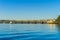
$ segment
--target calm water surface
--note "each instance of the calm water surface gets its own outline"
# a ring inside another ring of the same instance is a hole
[[[60,40],[60,25],[54,24],[0,24],[0,40]]]

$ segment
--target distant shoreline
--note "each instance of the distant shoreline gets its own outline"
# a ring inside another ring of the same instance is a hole
[[[57,24],[55,20],[51,19],[49,20],[0,20],[0,24]]]

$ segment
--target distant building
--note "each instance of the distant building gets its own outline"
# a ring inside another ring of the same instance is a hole
[[[47,23],[55,23],[55,19],[49,19],[48,18]]]

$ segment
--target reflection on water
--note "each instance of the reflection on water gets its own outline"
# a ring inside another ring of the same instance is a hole
[[[48,24],[48,26],[49,26],[51,30],[55,28],[55,24]]]
[[[50,30],[49,32],[53,32],[51,33],[55,32],[56,29],[55,24],[48,24],[48,26]]]
[[[55,26],[55,24],[47,24],[51,27]]]
[[[59,33],[60,31],[60,24],[55,25],[58,27]]]
[[[59,33],[60,29],[60,24],[0,24],[0,40],[60,40],[60,31]]]

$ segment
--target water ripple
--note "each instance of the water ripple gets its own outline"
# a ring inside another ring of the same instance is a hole
[[[29,32],[29,33],[13,33],[13,34],[0,34],[1,37],[0,37],[0,40],[14,40],[14,39],[21,39],[22,40],[22,39],[26,39],[26,40],[42,40],[43,39],[44,40],[45,39],[47,40],[50,39],[53,40],[54,39],[55,40],[56,39],[56,35],[55,34],[47,34],[47,35],[46,34],[43,34],[41,35],[40,32]],[[43,38],[45,38],[43,39]]]
[[[0,29],[2,29],[0,30],[0,40],[59,40],[60,37],[60,35],[59,35],[60,33],[58,34],[58,32],[57,29],[53,26],[53,29],[51,29],[51,27],[48,26],[43,24],[43,25],[40,25],[40,24],[35,26],[35,25],[32,25],[32,26],[30,25],[27,26],[27,25],[24,25],[24,26],[23,25],[13,25],[14,27],[12,27],[9,29],[9,27],[8,27],[9,25],[8,26],[7,25],[4,25],[4,26],[3,25],[0,25],[0,26],[2,26]],[[28,26],[30,26],[28,27]],[[3,30],[1,31],[1,30]],[[1,33],[1,32],[3,32]],[[37,27],[38,26],[38,27]],[[58,38],[59,37],[59,38]]]

